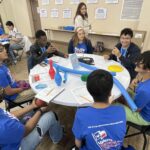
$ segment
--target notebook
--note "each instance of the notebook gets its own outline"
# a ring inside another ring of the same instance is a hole
[[[53,86],[48,88],[47,88],[40,91],[35,97],[44,101],[48,103],[51,101],[63,92],[65,89],[64,87],[59,87]]]

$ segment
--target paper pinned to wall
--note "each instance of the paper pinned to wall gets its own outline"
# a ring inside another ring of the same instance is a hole
[[[70,3],[73,4],[79,4],[80,2],[80,0],[70,0]]]
[[[118,3],[119,3],[119,0],[105,0],[105,3],[111,3],[109,4],[113,3],[111,4]]]
[[[41,18],[49,16],[47,14],[47,9],[42,9],[44,8],[40,9],[40,16]]]
[[[51,17],[54,18],[58,18],[59,14],[58,9],[51,9]]]
[[[107,13],[107,9],[105,8],[97,8],[95,11],[95,19],[106,19]]]
[[[71,9],[64,9],[63,12],[63,18],[71,18],[72,14],[72,13]]]
[[[98,3],[98,0],[87,0],[87,3],[90,4],[94,3]]]
[[[40,14],[40,9],[41,8],[37,7],[37,13]]]
[[[63,0],[55,0],[55,4],[63,4]]]
[[[140,39],[142,39],[142,34],[140,33],[136,33],[134,37]]]
[[[51,2],[49,0],[42,0],[42,5],[47,5]]]

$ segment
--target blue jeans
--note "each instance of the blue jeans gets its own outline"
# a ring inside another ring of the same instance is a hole
[[[16,58],[14,54],[14,51],[12,50],[18,50],[23,48],[23,46],[19,44],[13,44],[9,46],[9,53],[12,59],[15,60],[16,60]]]
[[[63,132],[62,127],[61,127],[59,122],[57,121],[53,112],[48,112],[43,115],[42,116],[39,121],[37,125],[31,133],[25,137],[23,139],[21,143],[21,150],[35,150],[36,146],[39,144],[43,137],[46,133],[48,130],[50,138],[52,139],[53,143],[57,143],[61,140],[63,136]],[[38,128],[42,129],[41,130],[41,136],[39,133],[37,129]]]

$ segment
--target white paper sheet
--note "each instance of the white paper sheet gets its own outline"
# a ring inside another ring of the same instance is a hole
[[[38,93],[35,97],[44,101],[48,103],[51,101],[65,90],[65,88],[61,87],[56,87],[55,86],[48,88],[44,89]]]
[[[87,3],[91,4],[94,3],[98,3],[98,0],[87,0]]]
[[[49,0],[42,0],[42,5],[47,5],[51,2]]]
[[[58,9],[51,9],[51,17],[54,18],[58,18],[59,16],[59,14]]]
[[[86,104],[90,103],[88,104],[91,104],[93,103],[93,99],[91,95],[89,93],[86,88],[86,86],[84,86],[76,88],[71,91],[73,95],[76,100],[80,105]]]
[[[95,11],[95,19],[106,19],[107,11],[107,9],[105,8],[97,8]]]
[[[79,4],[80,2],[80,0],[70,0],[70,3],[73,4]]]
[[[63,0],[55,0],[55,4],[63,4]]]
[[[41,10],[40,8],[40,17],[43,17],[41,18],[46,17],[49,16],[47,14],[47,10],[42,8]]]
[[[105,0],[105,3],[111,3],[109,4],[113,3],[111,4],[118,3],[119,3],[119,0]]]
[[[71,18],[72,13],[71,9],[64,9],[63,12],[63,18]]]

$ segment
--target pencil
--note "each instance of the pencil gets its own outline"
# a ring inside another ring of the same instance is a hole
[[[47,94],[46,96],[48,96],[54,89],[53,87]]]
[[[83,96],[79,96],[82,98],[90,102],[92,102],[92,101]]]

